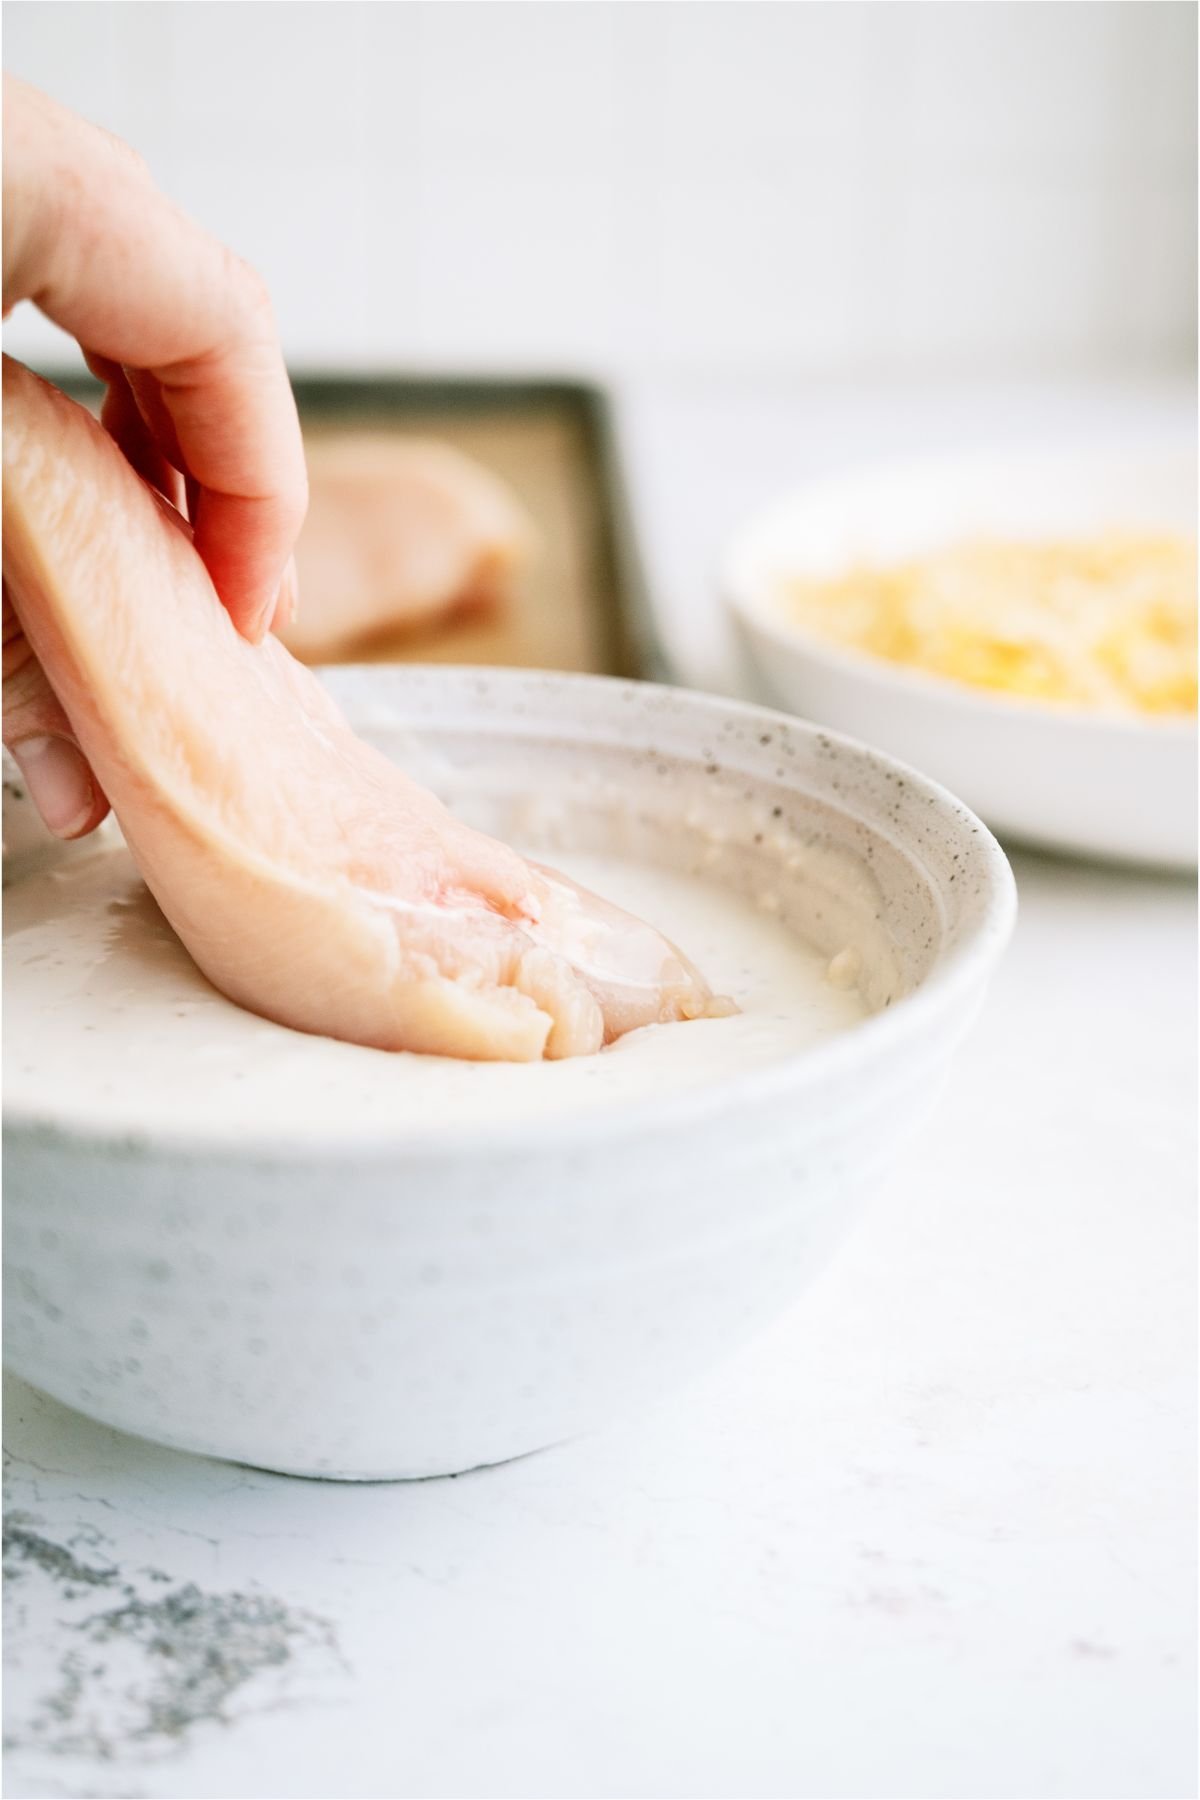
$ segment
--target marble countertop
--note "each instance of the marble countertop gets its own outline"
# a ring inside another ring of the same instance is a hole
[[[6,1386],[7,1782],[10,1796],[612,1796],[1149,1797],[1194,1793],[1194,892],[1190,882],[1016,853],[1022,912],[1012,951],[930,1129],[909,1148],[855,1236],[797,1308],[716,1375],[645,1416],[512,1465],[451,1480],[351,1488],[297,1481],[164,1451],[96,1426],[11,1379]],[[817,466],[903,447],[1186,421],[1191,396],[1170,387],[772,391],[690,384],[634,390],[624,406],[636,488],[663,623],[685,675],[712,687],[734,684],[710,573],[724,530],[764,494]]]

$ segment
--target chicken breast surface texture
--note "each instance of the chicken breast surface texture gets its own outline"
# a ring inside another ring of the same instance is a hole
[[[253,647],[236,633],[177,514],[135,474],[104,430],[76,403],[4,358],[4,578],[19,618],[119,819],[137,866],[167,918],[205,975],[231,1000],[289,1027],[377,1047],[485,1059],[529,1060],[589,1053],[636,1027],[726,1010],[683,956],[656,931],[467,826],[352,731],[318,681],[273,638]]]

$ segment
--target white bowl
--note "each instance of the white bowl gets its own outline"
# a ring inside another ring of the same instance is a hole
[[[1194,867],[1197,853],[1197,735],[1194,721],[1104,717],[978,691],[830,643],[789,619],[778,600],[781,576],[836,574],[859,561],[894,561],[975,533],[1022,538],[1092,533],[1116,527],[1195,531],[1196,462],[1191,444],[1158,443],[1144,447],[978,452],[940,461],[902,463],[812,484],[759,516],[737,535],[724,562],[723,587],[765,698],[886,749],[952,787],[997,831],[1046,847],[1169,866]]]
[[[827,953],[855,944],[882,1009],[872,1018],[803,1054],[701,1089],[532,1124],[434,1132],[351,1132],[337,1116],[309,1122],[299,1141],[221,1123],[183,1137],[72,1120],[70,1094],[56,1116],[6,1119],[6,1359],[29,1382],[104,1422],[162,1442],[288,1472],[349,1478],[424,1476],[506,1459],[576,1433],[690,1377],[787,1306],[850,1224],[866,1181],[932,1104],[950,1056],[976,1011],[1014,920],[1014,885],[1002,851],[978,821],[945,792],[880,755],[774,713],[692,693],[599,679],[514,672],[378,668],[330,672],[329,683],[361,730],[457,797],[481,784],[512,799],[514,824],[534,793],[550,839],[587,848],[619,806],[630,851],[685,860],[721,835],[723,879],[751,893],[770,880],[787,922],[799,925]]]

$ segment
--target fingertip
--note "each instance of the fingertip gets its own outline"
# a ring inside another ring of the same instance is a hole
[[[217,598],[228,614],[239,635],[254,646],[261,644],[270,630],[277,602],[278,586],[275,582],[264,588],[260,581],[250,582],[223,569],[219,560],[206,553],[197,531],[192,541],[209,573]]]
[[[238,499],[201,490],[196,508],[193,542],[206,567],[218,595],[239,633],[252,644],[260,644],[278,618],[281,606],[295,605],[287,596],[296,589],[293,559],[280,563],[295,535],[286,536],[281,544],[277,517],[271,501]]]
[[[109,815],[111,807],[107,797],[99,787],[95,785],[93,777],[94,798],[92,808],[80,826],[72,832],[60,834],[69,842],[90,835]]]
[[[294,555],[286,565],[270,621],[270,630],[277,632],[284,630],[295,621],[298,611],[298,576]]]
[[[245,623],[238,626],[241,635],[253,646],[258,647],[263,643],[271,630],[274,602],[269,600],[265,605],[260,605],[255,609],[248,613]]]
[[[80,748],[71,738],[47,734],[33,736],[7,746],[24,779],[31,799],[48,830],[61,839],[72,840],[85,836],[97,827],[111,808]]]

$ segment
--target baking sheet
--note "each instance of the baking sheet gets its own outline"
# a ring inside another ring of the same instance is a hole
[[[496,377],[295,374],[293,382],[305,436],[366,429],[438,438],[476,458],[510,486],[534,526],[536,549],[518,578],[512,603],[492,612],[465,613],[416,629],[400,629],[346,655],[345,661],[424,662],[516,666],[660,678],[665,670],[654,628],[625,488],[610,402],[602,389],[586,382]],[[100,391],[93,382],[50,376],[77,397],[95,405]]]

